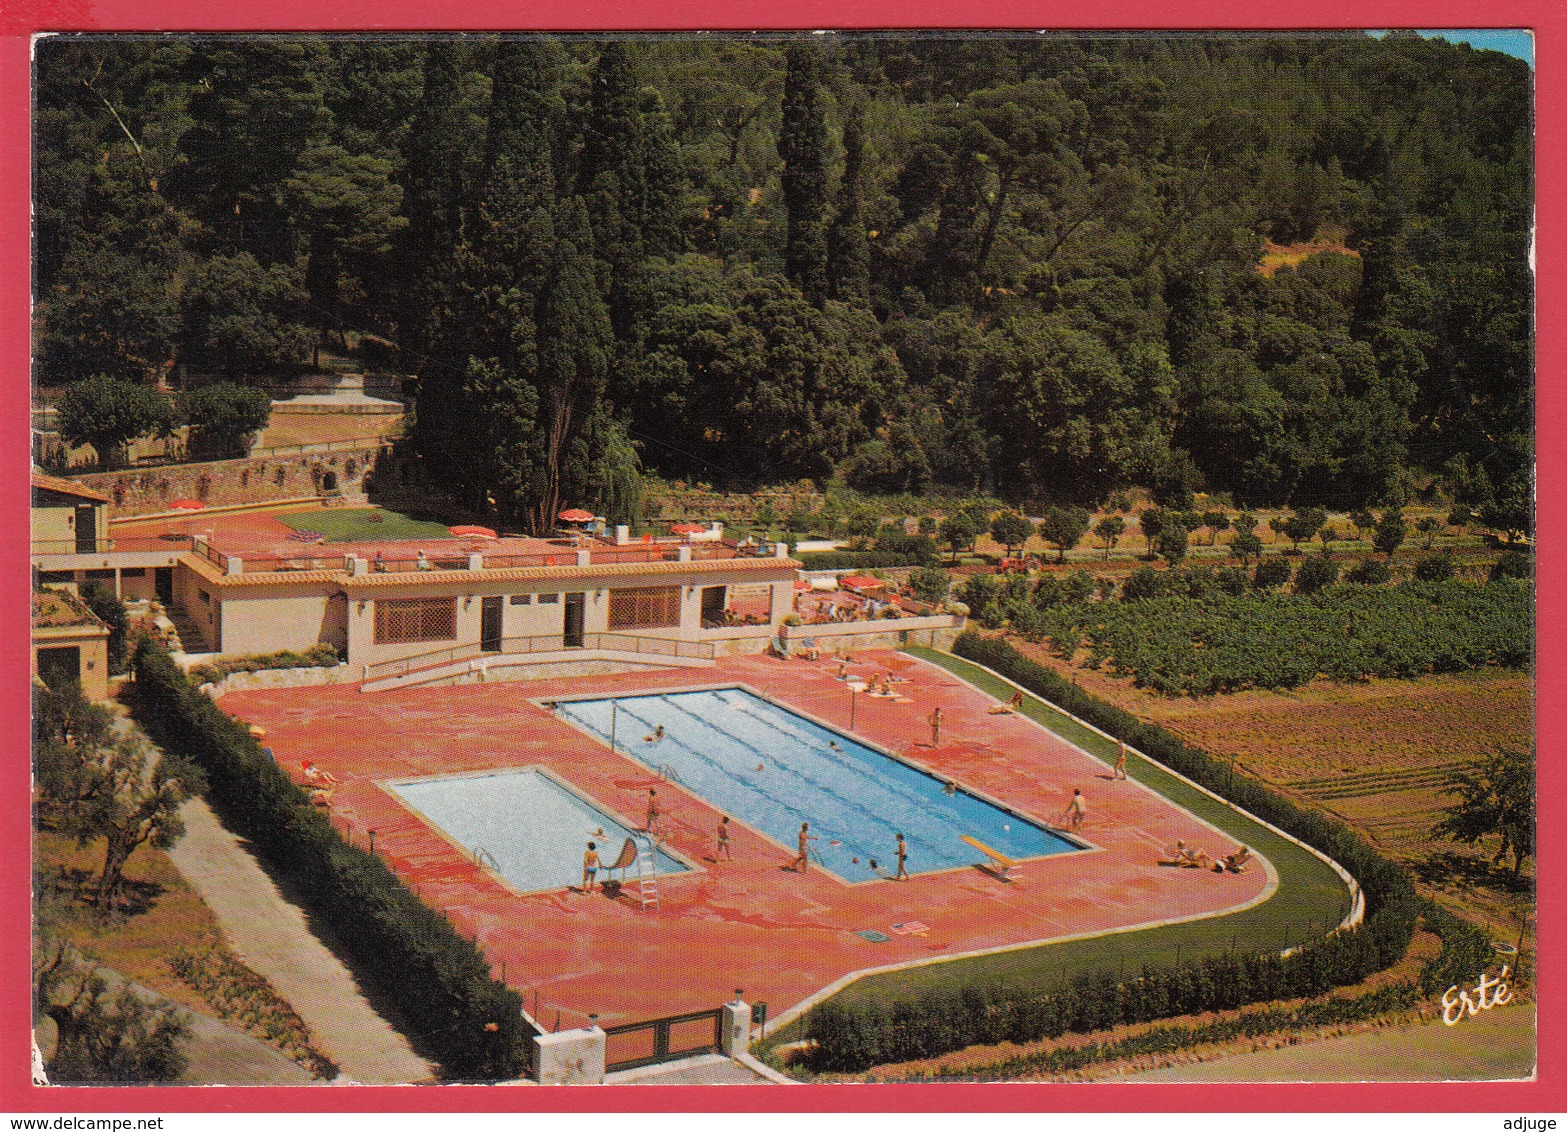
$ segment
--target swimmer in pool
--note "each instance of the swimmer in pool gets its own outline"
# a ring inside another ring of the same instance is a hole
[[[663,725],[658,725],[654,732],[644,737],[644,742],[654,743],[660,741],[664,738],[665,730]]]

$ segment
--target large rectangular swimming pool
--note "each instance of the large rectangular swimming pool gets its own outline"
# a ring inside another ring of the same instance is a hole
[[[537,769],[520,769],[464,775],[406,780],[386,784],[404,803],[442,831],[471,858],[482,852],[506,881],[522,892],[564,888],[581,883],[582,857],[589,841],[595,842],[602,862],[614,863],[631,831],[608,813]],[[660,850],[655,858],[659,875],[687,871],[688,866]]]
[[[1017,860],[1077,851],[1081,846],[1031,821],[740,688],[724,689],[559,702],[557,712],[608,745],[613,728],[617,750],[656,770],[668,767],[680,784],[721,810],[793,851],[801,822],[809,822],[823,867],[851,882],[877,879],[869,864],[874,858],[882,876],[895,871],[895,834],[904,833],[911,874],[973,864],[980,855],[960,839],[965,834]],[[643,739],[662,725],[663,737],[652,743]]]

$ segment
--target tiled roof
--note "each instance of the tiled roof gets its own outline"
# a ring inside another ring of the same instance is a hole
[[[210,583],[220,588],[335,583],[350,589],[400,587],[439,584],[453,585],[511,581],[539,581],[605,578],[652,577],[698,573],[703,574],[774,571],[789,577],[800,564],[787,558],[741,558],[649,563],[607,563],[591,565],[512,567],[483,571],[451,570],[411,571],[353,576],[340,569],[227,574],[203,556],[187,552],[179,560]]]
[[[676,575],[692,573],[717,573],[779,571],[791,576],[800,564],[789,559],[767,558],[736,558],[650,563],[610,563],[587,565],[511,567],[474,573],[465,571],[423,571],[364,575],[352,578],[344,577],[344,584],[352,588],[429,584],[433,582],[458,582],[466,577],[486,581],[560,580]]]
[[[111,496],[71,481],[35,471],[31,473],[31,486],[36,489],[42,489],[107,503]]]
[[[293,571],[277,571],[248,574],[228,574],[199,554],[187,553],[180,556],[179,561],[210,583],[219,587],[250,587],[274,585],[295,585],[343,582],[349,576],[340,569]]]

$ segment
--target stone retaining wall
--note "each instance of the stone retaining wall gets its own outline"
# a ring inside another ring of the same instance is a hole
[[[190,498],[215,506],[264,502],[281,497],[330,493],[357,494],[365,491],[367,475],[374,470],[388,442],[368,439],[361,449],[170,465],[143,470],[127,469],[74,476],[73,481],[110,495],[114,517],[164,512],[174,500]]]

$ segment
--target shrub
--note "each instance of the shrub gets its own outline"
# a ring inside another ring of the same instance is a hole
[[[1283,829],[1342,863],[1361,884],[1367,900],[1367,916],[1358,927],[1314,941],[1285,956],[1272,952],[1215,956],[1179,966],[1144,970],[1137,979],[1122,984],[1111,972],[1088,971],[1055,990],[1034,992],[970,985],[957,991],[934,990],[890,1007],[878,1003],[846,1004],[830,998],[805,1018],[806,1037],[815,1043],[810,1064],[817,1070],[856,1072],[879,1062],[936,1056],[966,1046],[1005,1039],[1017,1043],[1204,1011],[1227,1009],[1250,1002],[1293,997],[1316,997],[1332,987],[1351,985],[1396,962],[1408,947],[1421,907],[1405,874],[1341,824],[1299,807],[1252,781],[1230,779],[1222,765],[1157,725],[1144,723],[1019,654],[1004,642],[965,633],[953,652],[994,670],[1228,798],[1234,804]]]
[[[1488,580],[1493,582],[1502,579],[1515,579],[1527,581],[1532,578],[1533,570],[1532,563],[1528,555],[1517,551],[1508,551],[1503,554],[1493,563]]]
[[[191,667],[188,674],[196,684],[218,682],[231,673],[309,667],[332,667],[340,663],[336,648],[329,643],[319,643],[302,653],[286,650],[270,654],[262,654],[224,659]]]
[[[784,617],[782,623],[786,626],[797,627],[803,624],[802,620],[798,613],[791,612]]]
[[[1384,559],[1368,558],[1362,561],[1345,575],[1346,581],[1361,585],[1379,585],[1387,583],[1391,576],[1389,568]]]
[[[943,607],[944,611],[951,615],[965,618],[969,615],[970,609],[966,603],[954,600],[946,602]]]
[[[1416,563],[1413,573],[1415,580],[1429,582],[1442,582],[1452,578],[1456,568],[1456,560],[1450,552],[1443,551],[1422,556]]]
[[[490,976],[488,962],[472,942],[461,937],[446,918],[420,901],[381,859],[344,842],[324,814],[310,805],[308,797],[261,749],[245,728],[192,686],[163,649],[143,641],[135,653],[135,710],[142,723],[164,748],[192,758],[208,773],[209,797],[232,830],[248,840],[266,864],[295,883],[310,914],[317,917],[354,953],[356,968],[379,980],[388,996],[397,1002],[413,1036],[437,1057],[447,1078],[460,1080],[499,1080],[520,1077],[527,1063],[533,1036],[522,1016],[522,997]]]
[[[914,596],[923,601],[934,603],[939,603],[947,597],[951,588],[951,579],[945,570],[935,566],[923,566],[915,569],[909,574],[908,581],[909,587]]]
[[[1168,575],[1148,566],[1143,566],[1133,571],[1122,586],[1122,601],[1138,601],[1156,598],[1166,591],[1168,584]]]
[[[92,613],[105,623],[110,631],[106,642],[108,671],[110,675],[121,675],[127,671],[129,658],[128,639],[129,624],[124,606],[107,587],[97,581],[85,583],[81,591],[81,597]]]
[[[1324,556],[1309,558],[1302,564],[1295,577],[1295,591],[1300,594],[1313,594],[1337,582],[1340,568],[1336,561]]]
[[[1260,558],[1254,572],[1252,582],[1253,588],[1259,590],[1277,588],[1289,582],[1292,572],[1289,563],[1278,557]]]

